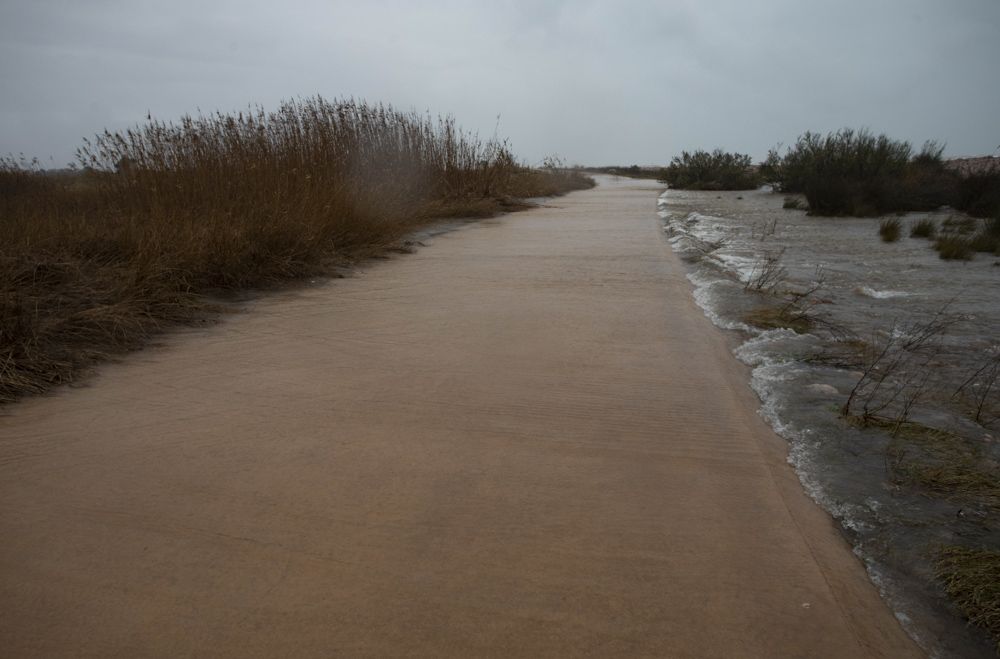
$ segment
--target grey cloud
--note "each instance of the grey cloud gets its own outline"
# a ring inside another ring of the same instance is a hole
[[[762,156],[774,143],[792,141],[800,132],[862,125],[919,143],[930,137],[947,142],[950,155],[989,153],[1000,144],[1000,88],[995,83],[995,64],[1000,61],[1000,5],[994,0],[894,0],[827,3],[784,0],[753,2],[556,1],[438,2],[145,2],[36,0],[0,4],[0,153],[22,152],[64,164],[85,135],[138,122],[149,112],[165,120],[201,110],[237,110],[253,103],[271,107],[284,98],[317,94],[390,102],[399,107],[454,115],[465,128],[491,135],[500,114],[500,133],[510,137],[516,152],[532,163],[553,152],[580,163],[661,163],[682,149],[720,146]]]

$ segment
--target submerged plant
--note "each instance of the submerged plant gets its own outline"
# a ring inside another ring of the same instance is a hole
[[[986,417],[990,410],[987,404],[991,398],[1000,398],[1000,352],[996,352],[977,367],[974,371],[954,392],[953,400],[964,396],[971,400],[973,411],[973,419],[984,426],[988,425],[996,419]],[[999,403],[996,407],[1000,407]]]
[[[910,236],[915,237],[931,239],[934,238],[937,232],[937,225],[932,219],[923,219],[911,224],[910,230]]]
[[[932,366],[941,350],[943,336],[949,327],[958,322],[958,318],[947,313],[947,305],[928,320],[901,326],[893,324],[885,334],[872,342],[865,360],[865,367],[841,409],[842,415],[864,425],[890,419],[897,427],[906,422],[912,408],[925,393],[929,379],[934,370]]]
[[[977,252],[982,252],[1000,255],[1000,216],[986,221],[980,229],[970,238],[970,247]]]
[[[949,233],[955,233],[962,235],[973,233],[977,227],[977,223],[975,219],[971,217],[963,217],[949,216],[942,224],[942,232]]]
[[[744,291],[766,292],[771,291],[784,280],[787,275],[787,269],[782,265],[781,260],[784,252],[784,248],[775,252],[767,253],[758,258],[754,264],[744,284]]]
[[[963,236],[952,234],[941,234],[934,243],[933,247],[938,253],[940,258],[946,260],[970,260],[974,258],[975,251],[971,240]]]
[[[897,218],[890,219],[884,220],[880,223],[879,234],[883,242],[894,242],[898,240],[901,234],[901,221]]]
[[[992,637],[998,652],[1000,652],[1000,551],[983,548],[972,548],[954,545],[945,547],[939,552],[936,563],[936,574],[943,584],[949,596],[968,619],[970,624],[983,629]]]

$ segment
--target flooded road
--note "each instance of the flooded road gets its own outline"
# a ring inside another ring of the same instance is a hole
[[[670,190],[661,196],[660,207],[667,239],[687,263],[696,301],[717,326],[741,333],[737,356],[752,367],[752,386],[762,400],[761,413],[790,444],[790,459],[810,494],[839,520],[904,625],[928,650],[943,657],[993,656],[993,650],[978,632],[970,632],[952,609],[934,577],[933,555],[944,545],[1000,548],[1000,524],[994,498],[931,491],[912,482],[921,450],[893,440],[888,429],[858,427],[845,421],[840,411],[875,353],[891,340],[902,342],[936,319],[945,319],[931,349],[917,354],[890,377],[872,406],[899,388],[901,396],[886,407],[885,414],[899,414],[903,398],[915,397],[907,417],[921,426],[949,431],[979,477],[999,483],[995,394],[986,397],[986,411],[977,423],[972,419],[976,392],[986,392],[982,376],[968,383],[957,397],[955,391],[1000,351],[1000,259],[981,253],[972,262],[940,260],[927,239],[909,237],[910,223],[929,218],[940,227],[952,217],[950,213],[912,214],[902,218],[903,238],[888,244],[878,238],[879,219],[809,217],[804,211],[783,209],[783,197],[765,190],[745,192],[695,192]],[[781,309],[792,303],[815,320],[796,331],[759,326],[760,310]],[[754,286],[769,267],[776,281]],[[812,291],[805,303],[795,296]]]
[[[169,336],[164,345],[103,368],[87,385],[19,403],[0,416],[0,645],[9,656],[242,657],[419,656],[920,657],[826,513],[807,498],[786,459],[787,446],[756,413],[757,401],[723,331],[712,326],[692,300],[685,266],[662,239],[655,184],[605,180],[600,187],[546,202],[546,206],[434,236],[417,253],[379,263],[350,278],[263,299],[217,326]]]

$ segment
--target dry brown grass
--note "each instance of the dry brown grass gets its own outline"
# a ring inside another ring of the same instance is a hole
[[[245,114],[186,117],[174,124],[151,120],[125,133],[102,133],[79,150],[80,172],[53,176],[9,159],[0,162],[0,404],[73,380],[94,361],[143,346],[154,333],[169,325],[198,321],[211,311],[210,297],[227,291],[265,287],[305,276],[330,272],[332,267],[383,251],[418,226],[439,217],[484,216],[525,207],[523,198],[558,194],[592,185],[593,181],[573,172],[528,169],[517,164],[505,141],[482,141],[459,130],[451,119],[436,119],[355,102],[330,102],[317,98],[287,103],[273,113],[259,109]]]

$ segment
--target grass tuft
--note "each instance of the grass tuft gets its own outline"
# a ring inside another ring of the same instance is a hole
[[[938,251],[940,258],[946,260],[972,260],[975,254],[975,250],[970,239],[960,235],[950,234],[943,234],[937,238],[933,245],[934,249]]]
[[[932,239],[937,235],[937,225],[932,219],[923,219],[911,224],[910,230],[910,236],[913,237]]]
[[[963,235],[972,234],[977,228],[977,223],[974,217],[963,217],[949,216],[942,224],[942,232]]]
[[[1000,216],[986,221],[982,227],[970,238],[970,247],[975,251],[1000,255]]]
[[[884,220],[880,223],[879,234],[883,242],[895,242],[900,238],[901,232],[901,221],[897,218],[893,218]]]
[[[893,437],[886,450],[891,478],[896,484],[915,488],[929,495],[1000,511],[1000,481],[996,478],[1000,465],[986,455],[971,441],[953,433],[909,421],[899,422],[889,419],[868,419],[867,425],[884,428],[893,432]]]

